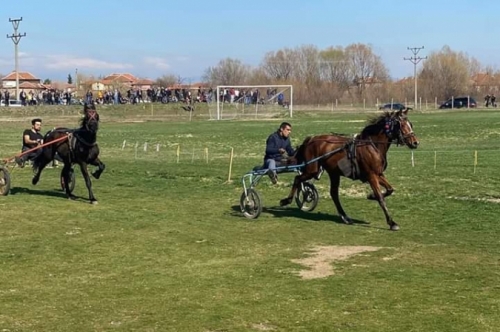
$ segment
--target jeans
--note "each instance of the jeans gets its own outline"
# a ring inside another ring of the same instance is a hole
[[[266,159],[264,163],[264,169],[268,169],[274,172],[276,172],[277,162],[273,159]]]

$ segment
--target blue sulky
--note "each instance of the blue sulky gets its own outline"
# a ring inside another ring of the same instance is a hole
[[[258,218],[262,211],[262,201],[259,194],[255,188],[261,179],[268,174],[268,169],[264,168],[261,166],[256,166],[250,171],[243,175],[242,180],[243,192],[240,199],[240,209],[244,216],[249,219],[254,219]],[[303,211],[313,211],[316,207],[319,201],[319,195],[316,188],[312,182],[307,181],[302,183],[295,198],[296,204]],[[306,164],[300,164],[296,165],[277,166],[276,170],[278,174],[283,173],[295,173],[300,174],[301,170]]]

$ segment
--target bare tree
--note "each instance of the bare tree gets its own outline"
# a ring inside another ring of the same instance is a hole
[[[217,65],[213,67],[209,67],[205,72],[203,79],[213,85],[238,85],[245,84],[249,76],[250,72],[250,67],[244,64],[238,59],[227,58],[220,61]]]
[[[349,63],[352,82],[357,85],[359,96],[363,96],[368,85],[371,85],[377,82],[383,83],[388,80],[389,76],[387,68],[379,56],[374,53],[371,46],[359,43],[355,44],[352,44],[346,47],[345,52]]]
[[[294,68],[294,64],[296,61],[296,54],[292,49],[286,48],[275,52],[270,52],[266,53],[260,67],[271,79],[278,81],[285,81],[290,79]]]
[[[169,75],[164,75],[156,79],[155,84],[161,87],[171,87],[177,84],[182,84],[182,78],[173,74],[167,74]]]
[[[422,87],[427,98],[439,97],[442,100],[465,94],[469,91],[471,75],[478,72],[480,66],[478,61],[462,52],[455,52],[448,46],[444,46],[441,50],[432,52],[424,63],[421,70],[420,77]]]
[[[349,88],[352,82],[350,78],[350,69],[346,54],[342,47],[330,47],[324,50],[319,53],[320,61],[320,76],[323,81],[327,83],[327,85],[332,92],[333,98],[340,98],[344,93],[349,91]]]

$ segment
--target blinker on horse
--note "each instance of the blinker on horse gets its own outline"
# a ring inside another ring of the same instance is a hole
[[[369,121],[365,128],[354,138],[336,134],[307,137],[297,151],[295,157],[299,164],[305,163],[303,172],[295,177],[289,196],[279,201],[282,206],[290,204],[301,183],[317,176],[323,168],[329,175],[330,181],[330,195],[342,220],[347,224],[351,224],[352,220],[345,212],[339,200],[339,193],[340,177],[343,176],[369,183],[373,192],[368,197],[368,199],[377,200],[385,215],[386,221],[391,230],[398,230],[399,226],[390,215],[385,202],[385,197],[390,196],[394,190],[385,177],[384,172],[387,166],[387,153],[392,143],[400,145],[405,145],[411,149],[417,149],[419,142],[413,131],[413,127],[407,116],[408,109],[394,112],[385,112]],[[317,159],[317,161],[309,163],[312,159]],[[386,189],[384,193],[380,186]]]
[[[70,199],[77,198],[71,192],[69,185],[72,168],[72,164],[78,164],[85,181],[89,194],[89,201],[93,204],[97,204],[97,200],[93,194],[91,181],[87,167],[90,164],[99,168],[91,175],[98,179],[106,167],[99,159],[99,148],[97,144],[97,133],[99,125],[99,115],[96,110],[95,104],[84,105],[84,115],[80,122],[80,128],[75,129],[61,128],[56,128],[48,132],[44,138],[44,142],[47,143],[63,138],[56,143],[45,146],[39,156],[34,160],[33,167],[36,173],[32,180],[33,185],[37,185],[44,167],[53,160],[56,152],[64,162],[62,173],[66,195]],[[68,139],[64,139],[65,135]]]

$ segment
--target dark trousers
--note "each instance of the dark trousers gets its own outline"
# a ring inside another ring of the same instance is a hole
[[[28,160],[34,160],[42,151],[42,149],[40,148],[22,156],[20,159],[24,162]],[[22,152],[24,152],[31,149],[31,148],[24,146],[22,148]]]

